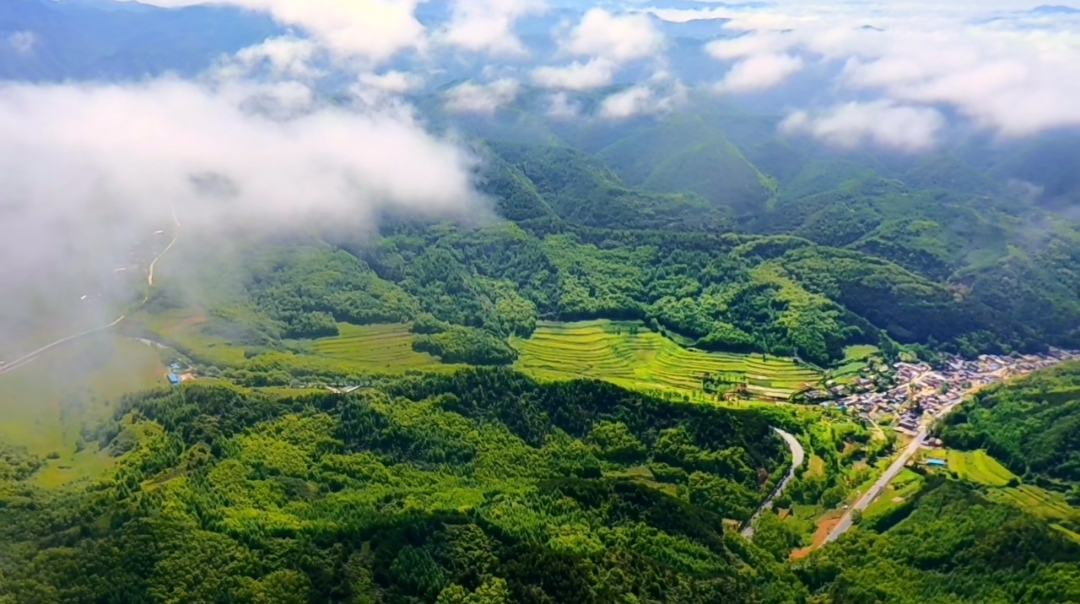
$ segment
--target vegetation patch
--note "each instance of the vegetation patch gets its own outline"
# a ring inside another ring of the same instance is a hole
[[[110,463],[109,457],[97,454],[94,443],[83,442],[83,426],[93,426],[111,415],[115,399],[127,392],[165,383],[165,367],[156,348],[118,336],[103,334],[70,343],[52,350],[26,365],[0,375],[0,439],[4,444],[21,448],[48,462],[36,477],[49,484],[58,484],[97,473]]]
[[[340,335],[316,340],[313,345],[313,350],[322,356],[351,363],[374,372],[399,372],[412,369],[425,368],[440,364],[437,359],[428,353],[414,351],[413,344],[417,336],[411,332],[409,324],[390,324],[357,326],[343,323],[338,325]]]
[[[54,503],[24,484],[35,465],[16,456],[0,457],[0,496],[14,492],[25,505],[0,507],[0,591],[14,601],[94,601],[156,601],[161,593],[178,602],[650,602],[676,584],[683,596],[661,600],[689,604],[805,601],[808,595],[790,569],[725,528],[725,519],[746,520],[774,485],[760,479],[783,470],[786,449],[761,412],[665,402],[597,380],[543,383],[505,369],[470,369],[451,375],[424,374],[389,378],[354,394],[315,393],[299,398],[275,398],[225,385],[192,383],[127,397],[97,436],[128,452],[109,476]],[[652,466],[682,473],[677,485],[649,485]],[[66,572],[47,572],[62,557]],[[593,591],[611,595],[603,599],[582,598]]]
[[[979,484],[997,487],[1005,486],[1019,478],[983,450],[968,451],[949,450],[947,456],[948,468],[961,478]]]
[[[1025,484],[1015,487],[989,490],[989,496],[994,500],[1021,508],[1037,516],[1048,519],[1080,521],[1080,510],[1071,506],[1062,494],[1054,492],[1032,485]]]
[[[514,368],[539,377],[554,379],[568,379],[586,377],[607,380],[627,387],[692,394],[712,399],[723,398],[715,394],[705,397],[703,385],[708,375],[729,375],[733,385],[744,384],[749,397],[770,400],[786,400],[793,393],[821,379],[817,373],[790,360],[769,356],[714,353],[683,348],[663,336],[636,323],[597,320],[572,323],[540,322],[532,338],[512,340],[512,344],[521,354]]]
[[[869,357],[879,352],[879,348],[877,346],[869,345],[853,345],[845,348],[844,351],[844,361],[850,362],[857,361],[864,361]]]

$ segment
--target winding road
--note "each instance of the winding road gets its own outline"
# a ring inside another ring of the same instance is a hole
[[[126,313],[107,324],[59,339],[7,364],[0,366],[0,375],[1,375],[28,364],[41,355],[53,349],[86,336],[107,330],[119,324],[127,317]],[[172,218],[176,228],[173,238],[166,248],[153,259],[148,268],[148,288],[145,296],[139,307],[146,304],[149,300],[154,278],[154,273],[157,262],[172,249],[179,239],[180,229],[180,223],[173,208]]]
[[[787,475],[777,486],[767,500],[760,506],[741,531],[741,535],[749,540],[753,538],[756,524],[763,513],[772,509],[774,502],[783,492],[794,478],[796,471],[805,462],[805,453],[803,448],[794,436],[787,432],[775,427],[772,429],[779,434],[787,443],[792,453],[792,465]]]

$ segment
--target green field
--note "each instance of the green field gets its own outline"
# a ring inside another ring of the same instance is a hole
[[[1019,507],[1045,519],[1080,521],[1080,510],[1069,505],[1062,494],[1049,491],[1033,485],[1024,484],[1017,487],[992,489],[988,492],[991,499]]]
[[[0,376],[0,443],[22,448],[39,457],[55,457],[35,478],[45,484],[58,484],[93,473],[111,461],[106,456],[98,454],[92,445],[77,452],[81,428],[109,415],[117,396],[155,385],[165,385],[165,367],[157,349],[122,337],[106,334],[74,342],[47,353],[30,363]]]
[[[988,486],[1001,487],[1005,486],[1012,480],[1016,478],[1014,474],[983,450],[967,451],[949,450],[947,456],[948,468],[961,478],[976,483]]]
[[[416,335],[411,333],[409,324],[387,324],[360,326],[339,324],[340,335],[333,337],[316,340],[312,347],[317,354],[354,365],[359,369],[377,372],[398,372],[414,369],[448,367],[440,364],[439,359],[426,353],[417,352],[412,349],[411,344]]]
[[[683,348],[661,335],[641,327],[637,333],[631,333],[632,324],[598,320],[572,323],[540,322],[532,338],[511,340],[511,344],[521,353],[515,368],[541,378],[554,379],[589,378],[603,379],[626,387],[689,392],[700,392],[702,374],[722,372],[746,375],[749,393],[759,399],[786,400],[791,394],[820,379],[815,371],[797,365],[789,359],[769,357],[764,361],[760,355],[711,353]]]
[[[918,493],[924,486],[925,480],[922,476],[908,469],[904,469],[897,477],[892,480],[882,492],[880,496],[871,503],[864,512],[864,518],[872,521],[884,516]]]
[[[165,342],[189,353],[192,357],[205,364],[223,367],[241,366],[246,360],[243,347],[231,343],[223,338],[207,334],[205,329],[209,320],[207,316],[193,310],[184,309],[166,311],[155,314],[140,312],[126,320],[125,324],[131,323],[156,335]]]
[[[871,345],[853,345],[847,347],[844,349],[845,357],[844,361],[863,361],[868,357],[879,352],[878,347]]]

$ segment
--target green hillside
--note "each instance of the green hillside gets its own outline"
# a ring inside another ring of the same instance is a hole
[[[1080,418],[1080,364],[1070,363],[1051,370],[1040,372],[1020,381],[982,391],[950,417],[941,435],[949,445],[963,449],[985,449],[1027,482],[1069,492],[1074,504],[1080,505]]]
[[[936,480],[879,524],[879,530],[858,530],[841,539],[836,545],[823,548],[799,565],[797,572],[810,589],[829,602],[888,602],[892,604],[953,604],[957,603],[1002,604],[1017,602],[1066,602],[1080,598],[1080,543],[1012,505],[995,504],[964,485]]]
[[[599,161],[570,147],[502,144],[495,145],[496,153],[531,181],[543,199],[563,219],[572,224],[591,227],[608,228],[616,225],[620,228],[699,231],[712,232],[727,230],[731,224],[724,212],[690,189],[683,189],[675,193],[655,193],[630,187]]]
[[[743,157],[742,153],[718,131],[698,117],[674,117],[623,139],[599,152],[597,156],[616,171],[628,184],[648,190],[669,193],[687,191],[697,193],[717,207],[727,208],[739,215],[762,210],[773,193],[774,184]]]
[[[757,413],[664,403],[594,381],[544,386],[507,371],[473,371],[446,378],[418,377],[394,381],[349,397],[325,394],[296,399],[272,399],[225,387],[190,386],[130,397],[117,412],[117,426],[97,433],[106,448],[129,448],[112,475],[60,501],[25,486],[25,459],[10,454],[2,458],[0,522],[0,591],[16,601],[285,601],[294,602],[433,601],[551,602],[655,600],[658,593],[668,602],[783,602],[806,595],[789,570],[724,529],[724,518],[746,518],[784,466],[783,445]],[[682,497],[651,477],[679,482]],[[641,478],[614,478],[634,467]]]

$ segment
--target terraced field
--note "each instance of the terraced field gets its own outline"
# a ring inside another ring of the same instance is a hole
[[[1017,487],[992,489],[988,492],[991,499],[1019,507],[1043,518],[1054,520],[1080,520],[1080,510],[1069,505],[1062,494],[1048,491],[1033,485],[1024,484]]]
[[[1017,478],[1014,474],[983,450],[967,451],[949,450],[947,460],[949,469],[956,472],[960,477],[973,482],[989,486],[1000,487],[1006,486],[1010,480]]]
[[[591,378],[603,379],[626,387],[675,391],[686,393],[701,392],[701,376],[708,373],[734,373],[746,376],[750,394],[764,400],[786,400],[792,393],[820,380],[818,374],[787,359],[772,357],[763,360],[760,355],[743,355],[705,352],[683,348],[659,334],[632,323],[599,320],[573,323],[541,322],[531,338],[511,340],[511,344],[521,353],[515,368],[538,377],[550,379]]]
[[[333,337],[316,340],[313,345],[315,352],[322,356],[346,362],[369,371],[394,372],[412,369],[431,368],[435,366],[448,367],[440,364],[438,359],[426,353],[420,353],[413,350],[411,344],[414,337],[408,324],[386,324],[358,326],[343,323],[339,325],[340,335]]]

